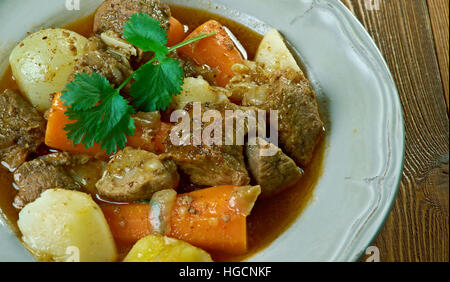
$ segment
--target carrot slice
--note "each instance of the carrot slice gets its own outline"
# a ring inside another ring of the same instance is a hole
[[[150,234],[151,234],[151,227],[149,217],[150,208],[148,204],[140,204],[142,203],[121,205],[101,203],[100,206],[109,225],[114,238],[119,243],[129,245],[133,244],[142,238]]]
[[[186,36],[185,32],[184,27],[176,18],[172,17],[170,17],[170,27],[168,31],[168,42],[167,46],[171,47],[183,41]]]
[[[210,33],[216,31],[215,35],[182,47],[178,49],[178,54],[186,56],[193,60],[196,64],[201,65],[205,64],[209,66],[213,69],[216,79],[217,85],[224,87],[234,75],[232,68],[233,65],[239,63],[243,63],[243,59],[239,51],[236,47],[233,41],[221,24],[213,19],[200,26],[184,39],[187,40],[200,35]]]
[[[210,188],[198,190],[184,195],[179,195],[171,215],[171,228],[169,236],[189,242],[191,244],[209,251],[238,255],[247,253],[247,237],[246,218],[250,211],[260,192],[259,186],[254,187],[218,186]],[[248,188],[249,193],[246,192]]]

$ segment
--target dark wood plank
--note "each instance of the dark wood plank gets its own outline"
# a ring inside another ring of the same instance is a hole
[[[380,234],[373,244],[379,248],[381,261],[449,261],[449,181],[448,177],[449,143],[449,122],[442,80],[428,8],[427,0],[379,0],[380,10],[366,10],[365,0],[341,0],[359,19],[374,39],[386,59],[397,85],[404,113],[406,136],[406,152],[402,183],[392,211]]]
[[[427,0],[430,16],[435,42],[435,46],[437,54],[440,69],[441,73],[441,78],[443,83],[445,96],[447,105],[447,112],[449,109],[449,0]]]

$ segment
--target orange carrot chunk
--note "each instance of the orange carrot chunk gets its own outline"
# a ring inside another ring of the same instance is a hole
[[[141,203],[135,204],[131,204],[119,205],[102,203],[100,206],[109,225],[114,238],[119,243],[128,245],[132,245],[140,239],[150,234],[151,234],[151,227],[149,219],[150,205]]]
[[[247,237],[246,218],[250,212],[256,199],[260,192],[260,186],[253,187],[249,186],[244,187],[228,186],[218,186],[210,188],[198,190],[187,194],[179,195],[171,214],[171,229],[168,235],[175,238],[183,240],[193,245],[209,251],[239,255],[247,253]]]
[[[184,27],[178,20],[173,17],[170,17],[170,27],[168,31],[168,42],[167,47],[171,47],[183,41],[186,36],[185,32]]]
[[[201,65],[205,64],[209,66],[213,69],[216,79],[216,84],[222,87],[226,86],[230,80],[234,75],[232,68],[233,65],[239,63],[243,63],[243,59],[239,51],[236,47],[233,41],[221,24],[213,19],[200,26],[184,39],[187,40],[200,35],[210,33],[216,31],[215,35],[185,46],[178,49],[178,54],[186,56],[193,60],[196,64]]]

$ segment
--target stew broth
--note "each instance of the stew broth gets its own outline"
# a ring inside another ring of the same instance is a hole
[[[214,261],[235,261],[242,260],[260,251],[266,247],[289,227],[300,214],[311,198],[313,190],[322,172],[322,166],[325,149],[325,142],[323,137],[316,149],[312,162],[305,170],[305,174],[297,184],[274,197],[258,200],[247,220],[248,228],[249,252],[244,256],[239,257],[220,254],[212,254]],[[231,20],[206,11],[176,6],[171,6],[172,15],[192,30],[199,25],[210,19],[217,20],[229,28],[236,36],[248,52],[249,59],[252,59],[263,36],[248,28]],[[18,211],[12,205],[14,197],[17,192],[13,184],[12,172],[0,165],[0,203],[1,215],[8,221],[15,232],[20,235],[17,227]],[[94,35],[92,31],[94,14],[69,24],[64,27],[87,37]],[[0,91],[7,89],[18,90],[18,87],[12,75],[11,69],[9,66],[0,81]],[[118,246],[122,256],[129,250],[130,246]]]

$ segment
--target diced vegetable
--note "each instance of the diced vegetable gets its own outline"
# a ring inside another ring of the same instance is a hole
[[[268,70],[282,70],[287,68],[291,68],[297,71],[301,71],[295,59],[292,54],[289,50],[283,38],[279,32],[275,29],[270,29],[264,37],[259,46],[255,58],[256,62],[264,64]]]
[[[133,247],[124,260],[124,262],[212,262],[211,256],[206,252],[185,242],[171,238],[159,235],[150,235],[138,241]]]
[[[165,235],[185,241],[195,246],[211,251],[221,252],[239,255],[247,252],[247,245],[246,218],[249,214],[261,190],[259,186],[218,186],[184,194],[178,195],[170,216],[170,230],[164,227]],[[101,207],[110,226],[114,237],[117,241],[130,244],[149,234],[158,233],[158,229],[154,231],[150,221],[150,204],[130,204],[124,205],[102,204]]]
[[[166,189],[154,193],[150,202],[150,211],[149,218],[152,230],[154,234],[165,234],[169,233],[171,228],[170,219],[172,210],[177,197],[177,192],[172,189]]]
[[[168,42],[167,46],[171,47],[183,41],[186,36],[185,32],[184,27],[178,20],[173,17],[170,17],[170,27],[168,31]]]
[[[122,244],[131,245],[147,235],[151,234],[151,227],[149,219],[150,208],[148,204],[144,203],[127,204],[121,205],[102,203],[100,206],[109,225],[114,238],[118,242]]]
[[[171,230],[168,236],[183,240],[191,244],[209,251],[218,251],[237,255],[246,253],[247,249],[247,239],[246,218],[249,214],[261,190],[259,186],[245,186],[241,187],[231,186],[219,186],[210,188],[198,190],[184,195],[179,195],[171,216]]]
[[[111,51],[115,53],[125,57],[128,61],[132,56],[137,56],[137,52],[135,47],[131,44],[122,38],[121,39],[120,35],[111,30],[107,30],[109,31],[102,32],[100,36],[101,40],[109,47]]]
[[[112,261],[116,260],[117,254],[115,243],[108,225],[103,214],[98,206],[89,195],[78,191],[59,189],[51,189],[45,191],[38,199],[24,207],[19,214],[18,226],[23,235],[22,239],[29,248],[40,257],[53,261],[80,261],[84,262],[91,261]]]
[[[178,49],[179,54],[184,55],[192,59],[196,64],[201,65],[205,64],[209,66],[214,70],[216,77],[216,82],[218,86],[224,87],[234,75],[232,68],[233,65],[239,63],[243,63],[243,59],[239,51],[234,44],[233,41],[220,23],[214,20],[210,20],[200,26],[191,33],[186,39],[187,40],[196,36],[207,33],[216,32],[215,35],[201,40]]]
[[[81,153],[85,154],[99,156],[107,154],[103,149],[102,151],[100,144],[96,144],[91,148],[85,148],[83,144],[73,145],[72,141],[68,139],[66,135],[68,133],[64,129],[67,124],[73,122],[69,120],[67,116],[65,115],[66,107],[60,98],[61,93],[57,93],[53,99],[51,109],[49,112],[46,132],[45,137],[45,144],[49,147],[74,153]]]
[[[182,109],[190,102],[199,102],[204,103],[208,102],[213,103],[219,102],[226,99],[231,94],[224,89],[218,87],[214,87],[210,86],[208,82],[201,77],[196,78],[188,77],[184,79],[183,89],[180,95],[173,97],[172,107],[176,109]]]
[[[25,94],[32,104],[38,108],[42,112],[50,108],[51,104],[50,94],[61,91],[64,87],[76,63],[83,55],[86,51],[86,47],[88,40],[84,37],[72,31],[61,29],[44,29],[30,35],[15,47],[11,54],[9,59],[13,74],[21,91]]]

